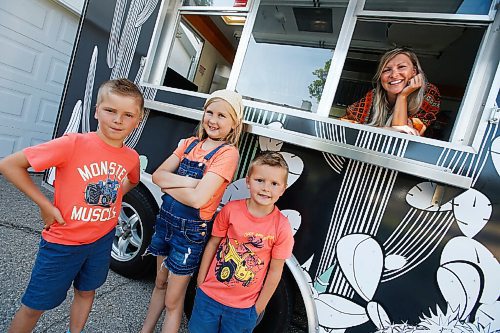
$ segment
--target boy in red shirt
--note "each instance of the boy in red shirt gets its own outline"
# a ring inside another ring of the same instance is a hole
[[[258,317],[264,310],[280,281],[285,260],[291,256],[294,242],[291,227],[287,219],[275,205],[287,187],[288,166],[280,153],[274,152],[266,152],[259,155],[251,162],[246,180],[250,193],[250,199],[229,202],[218,214],[214,223],[212,234],[204,252],[199,270],[197,282],[199,286],[189,326],[190,333],[202,333],[219,332],[224,333],[251,332],[255,326]]]
[[[6,157],[0,161],[0,172],[39,206],[44,228],[31,278],[22,300],[22,304],[11,323],[9,333],[31,332],[45,310],[53,309],[63,302],[70,287],[74,285],[74,295],[70,315],[70,332],[82,332],[91,309],[96,289],[105,282],[109,266],[111,249],[116,224],[121,208],[122,196],[136,185],[140,178],[139,156],[134,150],[124,145],[124,140],[138,125],[143,114],[143,96],[135,84],[125,79],[105,81],[99,88],[95,115],[99,125],[97,131],[83,134],[72,133],[42,144],[30,147]],[[50,202],[33,182],[27,170],[30,166],[36,171],[42,171],[51,167],[56,167],[56,177],[54,183],[54,203]]]

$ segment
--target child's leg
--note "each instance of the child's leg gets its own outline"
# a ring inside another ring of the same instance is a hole
[[[255,306],[248,308],[234,308],[226,307],[226,311],[224,311],[224,315],[222,316],[221,321],[220,333],[251,333],[255,327],[257,322],[258,317]]]
[[[189,319],[188,329],[190,333],[218,333],[220,328],[220,321],[226,307],[208,296],[199,288],[196,290],[196,295],[190,321]]]
[[[162,329],[162,333],[178,333],[183,312],[185,295],[191,276],[189,275],[181,275],[170,274],[169,276],[165,300],[166,313]]]
[[[16,313],[12,321],[8,331],[10,333],[27,333],[32,332],[38,321],[40,317],[44,311],[32,309],[22,304],[20,308]]]
[[[168,269],[162,264],[165,258],[164,256],[157,256],[157,271],[154,288],[152,294],[146,317],[141,330],[141,333],[149,333],[153,332],[160,317],[165,307],[165,297],[167,286],[168,273],[169,273]]]
[[[74,333],[78,333],[82,331],[88,318],[89,314],[91,310],[95,294],[95,291],[81,291],[75,288],[74,289],[74,298],[71,306],[70,317],[70,332]]]
[[[115,232],[114,229],[106,235],[93,243],[79,246],[81,254],[86,258],[73,282],[74,290],[74,298],[71,306],[70,317],[70,332],[80,333],[83,329],[88,318],[93,302],[95,294],[95,290],[102,286],[106,280],[109,270],[110,256],[112,244]]]

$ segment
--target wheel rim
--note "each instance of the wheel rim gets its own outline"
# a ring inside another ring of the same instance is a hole
[[[138,213],[131,205],[125,202],[122,202],[122,206],[115,231],[115,236],[113,242],[111,255],[113,259],[124,262],[129,261],[136,257],[139,253],[143,241],[142,222]]]

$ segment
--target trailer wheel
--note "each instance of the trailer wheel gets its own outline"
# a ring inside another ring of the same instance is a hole
[[[259,323],[254,330],[253,333],[276,333],[287,332],[293,314],[294,298],[294,293],[290,279],[284,271],[281,279],[274,294],[266,307],[264,315]]]
[[[110,266],[112,270],[123,276],[131,278],[139,278],[150,272],[155,262],[155,258],[151,256],[142,256],[150,243],[158,210],[156,203],[152,203],[142,188],[136,187],[126,194],[123,199],[122,206],[116,228],[115,237],[113,241]]]

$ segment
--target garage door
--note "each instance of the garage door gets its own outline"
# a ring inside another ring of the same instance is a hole
[[[0,0],[0,158],[25,147],[51,139],[63,87],[78,24],[79,18],[56,2],[48,0]]]

